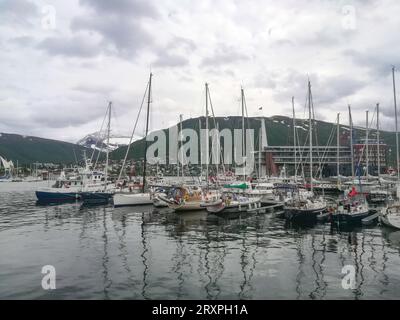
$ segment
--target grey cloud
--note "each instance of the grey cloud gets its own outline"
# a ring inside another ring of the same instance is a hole
[[[286,102],[294,95],[297,100],[303,103],[305,100],[307,89],[307,82],[309,78],[311,82],[314,102],[318,104],[328,105],[334,103],[354,94],[359,90],[366,86],[366,82],[353,78],[346,74],[339,76],[325,76],[318,74],[302,74],[294,70],[288,70],[281,76],[276,78],[275,83],[276,85],[274,97],[277,101]]]
[[[5,16],[11,17],[18,20],[24,17],[34,16],[38,14],[38,9],[36,4],[30,1],[22,0],[2,0],[0,4],[0,16],[6,17]]]
[[[241,52],[240,52],[235,48],[231,46],[221,45],[219,45],[212,56],[207,57],[203,59],[201,65],[204,66],[219,66],[232,63],[247,60],[250,58],[245,54]]]
[[[20,46],[23,47],[31,46],[35,41],[33,37],[27,36],[22,36],[18,37],[12,38],[7,41],[10,43],[15,44]]]
[[[366,85],[366,82],[356,79],[352,78],[348,75],[344,74],[345,75],[339,76],[322,78],[322,79],[317,81],[315,86],[318,93],[318,97],[317,102],[324,103],[331,103],[349,96],[355,93]]]
[[[256,74],[253,85],[258,88],[275,89],[277,86],[277,81],[274,79],[278,78],[274,71],[265,70],[257,75]]]
[[[112,44],[118,55],[127,58],[132,58],[141,49],[152,44],[152,37],[141,26],[138,21],[131,18],[122,19],[117,16],[91,16],[89,17],[80,17],[74,19],[71,25],[71,29],[74,31],[79,31],[84,30],[89,31],[93,31],[101,35],[103,39],[102,44],[102,49],[104,50]]]
[[[48,54],[58,56],[56,55],[65,56],[76,57],[80,57],[84,58],[97,56],[100,52],[100,46],[92,42],[94,41],[88,41],[88,39],[80,36],[76,36],[67,38],[61,37],[51,37],[47,38],[38,44],[38,48],[47,52]]]
[[[400,66],[400,48],[393,44],[389,50],[384,47],[378,48],[370,48],[364,51],[350,50],[343,50],[344,55],[350,57],[354,63],[360,66],[365,68],[370,69],[371,75],[375,77],[380,76],[387,76],[391,71],[392,65]]]
[[[196,49],[197,47],[194,41],[193,40],[181,37],[174,37],[169,43],[167,46],[167,49],[170,49],[183,48],[185,51],[190,52]]]
[[[174,54],[170,54],[167,52],[163,53],[165,54],[160,54],[154,63],[155,66],[166,67],[181,67],[186,65],[189,63],[188,59],[183,56]]]
[[[180,37],[173,37],[173,39],[164,47],[166,48],[161,47],[156,50],[157,54],[157,57],[154,62],[154,65],[160,67],[180,67],[185,66],[189,64],[188,56],[196,49],[195,43],[191,40],[186,38]]]
[[[105,85],[82,84],[81,84],[80,84],[73,86],[71,89],[74,91],[85,93],[96,94],[104,94],[111,95],[109,94],[115,90],[115,88],[114,87]]]
[[[93,9],[98,13],[103,15],[104,14],[108,15],[113,14],[125,16],[126,15],[132,17],[151,17],[155,18],[159,16],[157,9],[149,1],[143,0],[120,0],[116,1],[104,0],[80,0],[80,3]]]
[[[58,101],[54,100],[39,103],[35,103],[33,108],[37,111],[31,116],[31,120],[40,126],[43,126],[49,128],[62,128],[66,126],[75,127],[95,120],[103,116],[106,108],[106,101],[103,105],[95,104],[94,102],[81,99],[78,101]]]

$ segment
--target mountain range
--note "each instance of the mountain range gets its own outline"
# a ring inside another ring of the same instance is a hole
[[[36,162],[41,163],[54,163],[71,164],[76,163],[81,159],[84,152],[90,151],[90,149],[84,147],[76,144],[60,141],[30,136],[25,136],[16,134],[0,133],[0,155],[4,158],[11,160],[16,164],[23,165],[28,165]]]
[[[265,121],[268,145],[293,145],[293,119],[285,116],[274,116],[270,117],[251,117],[245,118],[245,128],[254,129],[255,144],[254,149],[258,150],[259,131],[261,127],[261,120]],[[313,140],[315,144],[326,145],[330,141],[330,146],[336,146],[336,124],[315,119]],[[209,119],[209,129],[217,127],[221,130],[226,129],[241,129],[242,125],[242,117],[238,116],[230,116],[226,117],[217,117]],[[395,133],[381,130],[380,135],[381,142],[386,143],[389,151],[387,157],[389,165],[394,165],[395,161]],[[308,134],[309,126],[309,120],[301,119],[295,119],[298,137],[301,145],[305,145]],[[145,145],[143,138],[134,142],[131,147],[129,153],[128,158],[138,160],[143,158],[143,153]],[[206,117],[185,119],[182,123],[182,129],[191,128],[195,130],[199,133],[199,128],[205,128]],[[349,133],[350,127],[343,123],[340,127],[340,145],[350,144]],[[359,127],[353,127],[353,143],[364,138],[366,133],[365,128]],[[122,146],[111,153],[111,159],[119,159],[123,158],[126,152],[127,146]],[[370,129],[369,136],[373,140],[376,136],[376,130]],[[167,151],[169,147],[168,136],[168,129],[163,129],[167,138]]]
[[[98,139],[98,133],[90,134],[80,140],[76,144],[60,141],[29,136],[25,136],[14,134],[0,133],[0,155],[14,163],[18,160],[20,164],[28,164],[36,162],[72,164],[82,160],[83,152],[92,152],[92,147],[97,144],[97,148],[105,150],[107,147],[112,151],[110,155],[111,159],[118,160],[124,157],[129,139],[125,137],[112,137],[110,145],[106,146],[103,138]],[[265,121],[267,136],[269,145],[293,145],[293,119],[283,116],[274,116],[272,117],[250,117],[245,119],[245,126],[255,130],[254,134],[256,142],[255,148],[258,148],[258,141],[261,119]],[[323,121],[316,120],[315,125],[317,133],[314,139],[321,145],[326,145],[332,134],[331,145],[336,145],[336,124]],[[209,129],[217,127],[221,130],[226,129],[241,129],[243,119],[239,116],[230,116],[226,117],[209,118]],[[388,146],[388,162],[393,165],[395,161],[395,132],[381,131],[381,138]],[[145,145],[144,139],[135,136],[127,158],[138,160],[142,158]],[[205,117],[185,119],[182,123],[182,128],[192,128],[198,132],[200,127],[205,129]],[[296,119],[296,125],[300,143],[304,145],[308,132],[308,120]],[[348,143],[349,126],[341,125],[340,135],[341,144]],[[365,128],[354,127],[354,141],[365,137]],[[163,129],[166,135],[168,148],[168,127]],[[370,138],[374,137],[376,130],[370,130]]]

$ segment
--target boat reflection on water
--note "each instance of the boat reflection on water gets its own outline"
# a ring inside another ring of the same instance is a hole
[[[0,291],[0,298],[27,298],[27,289],[36,298],[101,299],[338,299],[400,298],[398,288],[400,280],[397,272],[400,248],[400,232],[376,225],[367,227],[319,223],[309,225],[289,223],[273,214],[246,214],[236,218],[228,218],[207,214],[206,210],[175,214],[171,209],[148,206],[114,208],[110,205],[95,207],[82,206],[78,203],[68,203],[58,206],[31,206],[36,199],[32,195],[29,204],[20,201],[21,194],[10,193],[5,196],[14,207],[1,207],[0,228],[9,241],[0,243],[0,249],[4,257],[3,261],[12,261],[11,252],[21,260],[18,268],[8,269],[6,264],[0,262],[0,280],[10,289],[7,293]],[[38,268],[49,261],[36,261],[38,256],[51,259],[61,277],[56,293],[50,293],[35,290],[37,283],[33,279],[31,267]],[[342,268],[349,265],[355,268],[355,283],[353,289],[345,290],[342,286],[343,275]],[[13,284],[27,278],[22,291]],[[36,237],[13,237],[23,231]],[[24,269],[21,265],[30,266]]]
[[[394,248],[398,249],[400,246],[400,230],[397,230],[392,228],[386,227],[384,227],[380,230],[382,230],[382,236],[386,241],[388,246],[394,247]]]

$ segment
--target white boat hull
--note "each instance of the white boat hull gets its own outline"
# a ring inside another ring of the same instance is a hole
[[[177,212],[192,211],[200,210],[204,210],[204,207],[202,207],[202,201],[192,201],[188,202],[185,202],[180,204],[170,203],[168,205],[170,209],[172,209]]]
[[[380,218],[381,223],[387,226],[392,228],[399,229],[400,231],[400,207],[396,206],[391,208],[383,209],[381,213]]]
[[[114,208],[115,207],[127,206],[144,205],[149,205],[153,204],[153,200],[151,197],[150,193],[115,193],[113,197]]]

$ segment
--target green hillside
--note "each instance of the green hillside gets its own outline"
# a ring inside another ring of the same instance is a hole
[[[80,161],[85,150],[91,155],[91,150],[79,145],[60,141],[22,135],[1,133],[0,136],[0,155],[16,163],[18,161],[22,165],[36,162],[45,163],[52,163],[71,164],[76,163],[76,159]],[[246,128],[254,129],[255,140],[255,148],[258,149],[258,141],[261,119],[265,121],[268,141],[269,145],[293,145],[293,123],[291,118],[280,116],[272,116],[274,117],[254,118],[245,118],[245,124]],[[229,117],[216,117],[215,122],[211,117],[209,120],[209,128],[214,129],[216,123],[220,130],[227,129],[240,129],[242,125],[242,119],[239,115]],[[316,133],[313,139],[321,145],[326,145],[332,130],[336,130],[336,125],[334,124],[322,121],[315,121]],[[392,132],[381,131],[381,139],[387,144],[389,149],[388,156],[389,164],[393,165],[395,161],[395,134]],[[128,159],[133,159],[138,160],[143,158],[144,145],[144,138],[133,143]],[[308,120],[298,119],[296,121],[297,130],[301,144],[305,145],[308,133]],[[182,128],[193,128],[198,132],[200,126],[205,129],[205,117],[184,120],[182,124]],[[349,144],[349,126],[341,125],[341,144]],[[111,159],[118,160],[123,159],[127,147],[121,147],[111,153]],[[365,136],[365,129],[361,128],[354,128],[354,141]],[[336,145],[336,131],[333,131],[331,145]],[[168,129],[164,129],[167,139],[167,151],[168,149]],[[370,137],[375,137],[375,131],[371,129]]]
[[[5,158],[14,162],[15,165],[18,160],[19,165],[27,165],[35,162],[44,163],[54,163],[69,164],[76,163],[75,156],[81,161],[84,150],[88,150],[87,148],[74,144],[60,141],[41,138],[28,136],[23,136],[15,134],[0,133],[0,155]]]
[[[293,119],[283,116],[268,117],[246,118],[245,123],[246,128],[254,129],[255,141],[255,148],[258,148],[258,141],[261,119],[265,120],[268,142],[269,145],[293,145]],[[332,132],[331,145],[336,145],[336,124],[316,120],[315,125],[316,131],[313,138],[315,145],[317,141],[319,145],[326,145]],[[239,115],[229,117],[216,117],[215,121],[220,130],[225,129],[240,129],[242,125],[242,119]],[[381,131],[381,139],[388,145],[388,149],[392,152],[388,152],[388,158],[389,164],[393,165],[395,161],[395,134],[392,132]],[[308,129],[308,120],[296,119],[296,125],[301,145],[307,143]],[[143,158],[144,142],[144,138],[133,143],[128,158],[138,160]],[[182,124],[182,128],[193,128],[198,132],[200,118],[201,124],[201,128],[205,128],[205,117],[184,120]],[[350,143],[349,136],[349,127],[346,125],[341,125],[340,138],[342,145]],[[111,159],[123,159],[127,147],[120,147],[111,154]],[[354,143],[359,139],[365,137],[365,129],[356,127],[353,133],[354,139]],[[214,120],[210,117],[209,122],[210,129],[215,128]],[[376,134],[375,130],[370,130],[370,138],[374,138]],[[168,149],[168,129],[163,129],[167,137],[167,151]]]

